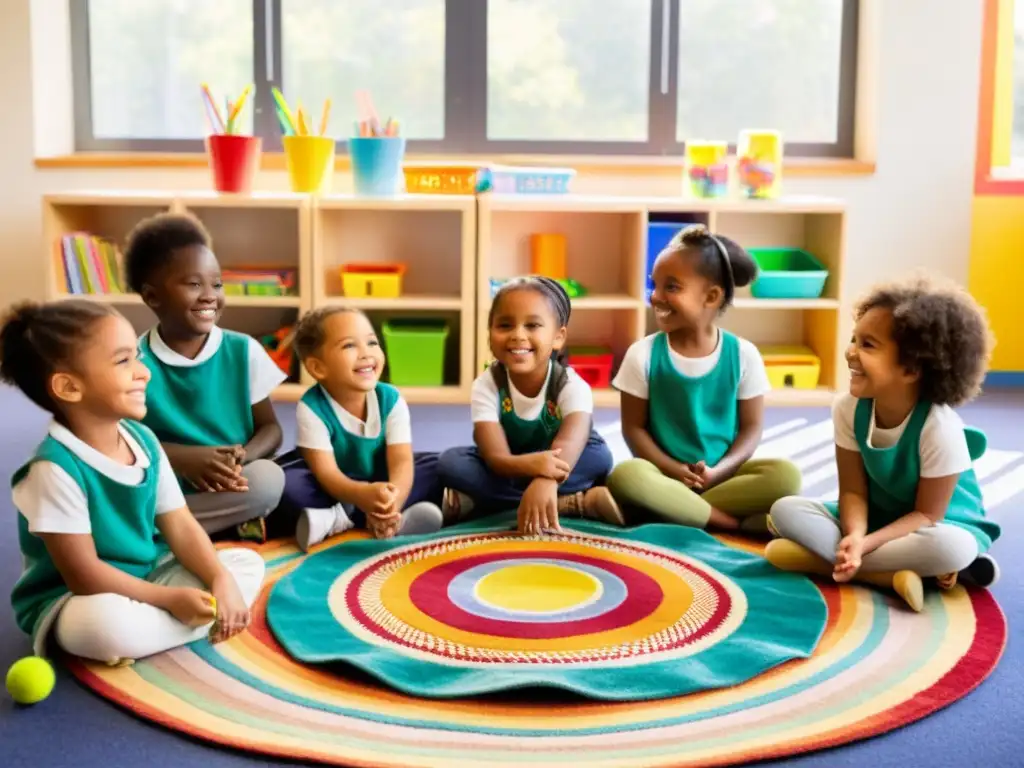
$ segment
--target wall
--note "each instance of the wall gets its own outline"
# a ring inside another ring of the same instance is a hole
[[[819,179],[799,178],[787,183],[787,192],[835,195],[849,201],[847,301],[875,281],[920,267],[966,281],[970,246],[973,162],[978,96],[978,67],[982,17],[980,1],[948,3],[936,14],[934,0],[901,0],[878,3],[871,33],[879,74],[872,98],[865,108],[872,112],[877,168],[873,176]],[[9,75],[30,72],[33,61],[30,0],[6,0],[0,35],[0,72],[6,73],[6,110],[0,133],[3,140],[0,167],[0,303],[42,295],[43,288],[40,195],[48,191],[96,188],[188,188],[208,185],[207,173],[199,170],[35,170],[34,163],[33,87],[29,79]],[[623,194],[678,194],[678,180],[668,176],[583,175],[578,180],[577,191]],[[40,88],[36,95],[40,137],[66,134],[66,126],[53,124],[68,112],[53,105],[52,88]],[[66,57],[45,55],[46,49],[67,44],[58,31],[36,29],[36,60],[49,68],[66,66]],[[282,173],[262,173],[259,184],[270,189],[285,188]],[[339,178],[335,188],[346,189],[348,178]]]

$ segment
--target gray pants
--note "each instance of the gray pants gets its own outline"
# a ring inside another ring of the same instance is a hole
[[[248,481],[249,490],[245,492],[205,492],[186,495],[186,501],[192,513],[206,531],[211,534],[226,530],[246,521],[267,516],[279,505],[284,489],[285,477],[283,469],[271,460],[261,459],[252,462],[243,467],[242,474]]]
[[[970,565],[979,554],[976,538],[967,531],[951,524],[938,523],[887,543],[863,557],[861,570],[866,573],[910,570],[923,577],[936,576],[958,572]],[[771,521],[779,536],[796,542],[830,563],[834,563],[836,550],[843,535],[839,522],[820,501],[790,495],[779,500],[771,508]]]

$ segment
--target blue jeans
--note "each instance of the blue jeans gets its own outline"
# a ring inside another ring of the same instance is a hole
[[[281,504],[297,512],[307,508],[321,509],[331,507],[339,501],[328,494],[320,485],[297,449],[280,456],[277,460],[284,470],[285,481]],[[438,482],[437,468],[438,464],[438,453],[421,452],[414,454],[414,476],[412,488],[405,504],[405,509],[420,501],[430,501],[440,506],[443,487]],[[350,515],[357,526],[365,526],[365,516],[360,510],[353,510]]]
[[[449,449],[442,453],[437,465],[437,474],[441,486],[458,491],[473,499],[475,507],[488,511],[498,511],[517,507],[532,478],[509,478],[498,475],[489,468],[474,445]],[[593,431],[571,474],[559,487],[559,495],[565,495],[585,491],[595,486],[603,484],[613,465],[613,458],[607,445],[601,436]]]

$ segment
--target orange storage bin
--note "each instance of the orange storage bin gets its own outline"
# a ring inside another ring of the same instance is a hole
[[[476,194],[478,167],[474,166],[417,165],[406,164],[403,168],[405,178],[406,192],[412,194],[438,194],[471,195]]]

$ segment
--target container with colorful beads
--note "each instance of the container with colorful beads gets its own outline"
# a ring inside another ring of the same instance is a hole
[[[685,153],[685,170],[686,186],[691,196],[698,198],[721,198],[728,194],[729,171],[728,160],[728,144],[723,141],[691,141],[686,142]]]
[[[741,192],[745,197],[755,199],[770,199],[777,198],[781,191],[781,180],[783,156],[783,143],[781,132],[770,130],[747,130],[740,133],[737,148],[737,175]]]

